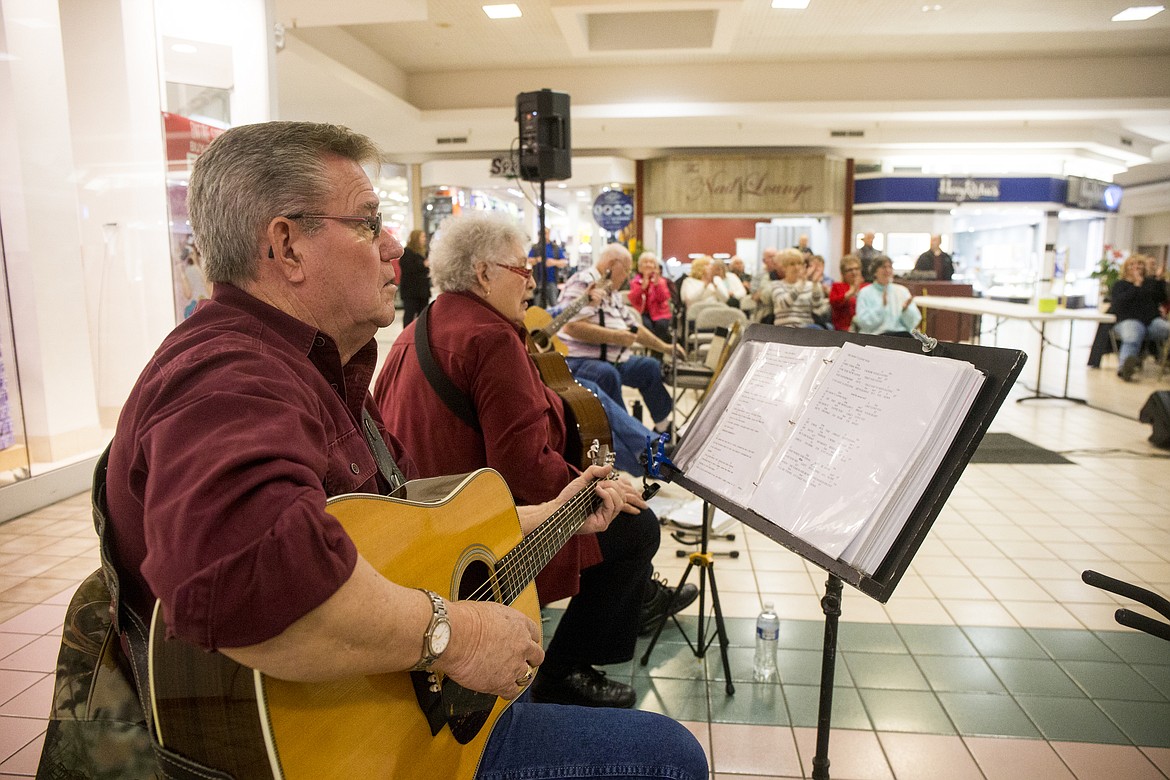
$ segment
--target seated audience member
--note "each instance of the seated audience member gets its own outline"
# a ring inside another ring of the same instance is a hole
[[[731,295],[724,277],[717,273],[715,262],[710,256],[703,256],[693,260],[688,277],[683,280],[680,291],[683,302],[689,307],[701,302],[710,302],[727,303]]]
[[[589,287],[608,274],[612,289],[598,305],[590,301],[562,330],[562,338],[569,350],[568,365],[575,377],[592,381],[618,404],[623,404],[621,385],[638,388],[657,432],[668,431],[673,402],[663,383],[661,363],[653,358],[631,354],[635,345],[682,358],[686,355],[681,346],[667,343],[642,325],[639,317],[627,307],[618,291],[625,284],[631,269],[631,255],[621,244],[609,244],[604,247],[595,266],[576,273],[566,284],[562,296],[567,303],[587,293]]]
[[[856,294],[856,312],[852,323],[862,333],[876,334],[907,335],[921,322],[922,316],[913,301],[913,296],[906,287],[892,282],[893,276],[892,260],[888,256],[880,255],[874,263],[875,282],[864,287]]]
[[[857,295],[861,288],[866,285],[861,276],[861,262],[857,256],[850,254],[843,257],[841,261],[842,281],[833,283],[829,292],[829,299],[833,329],[844,331],[850,331],[856,310]]]
[[[814,254],[806,257],[806,266],[807,278],[811,281],[820,283],[824,288],[827,295],[833,281],[832,277],[826,271],[826,265],[823,256]]]
[[[477,427],[458,417],[429,383],[416,352],[417,325],[407,326],[396,340],[379,375],[374,394],[390,432],[404,442],[424,477],[488,467],[500,472],[518,501],[538,503],[556,495],[578,472],[563,453],[568,438],[562,400],[544,384],[527,351],[523,335],[524,312],[535,287],[523,251],[523,234],[507,216],[492,212],[471,212],[445,221],[433,243],[432,272],[442,292],[429,310],[426,336],[435,363],[473,410]],[[661,617],[674,592],[652,578],[652,559],[659,542],[659,524],[633,484],[621,480],[625,511],[610,528],[572,549],[567,547],[536,578],[542,603],[573,596],[551,642],[532,694],[536,700],[567,704],[630,707],[636,697],[630,685],[609,679],[593,667],[631,660],[639,629]]]
[[[809,236],[802,233],[799,237],[797,246],[792,247],[805,255],[813,254],[813,250],[809,247]]]
[[[744,287],[747,292],[751,292],[751,286],[752,276],[746,272],[745,264],[742,258],[737,255],[731,257],[728,263],[728,268],[730,272],[739,278]]]
[[[933,272],[936,280],[950,281],[953,277],[954,269],[951,255],[941,250],[941,234],[931,234],[930,239],[930,248],[919,256],[914,267],[914,271],[922,271]]]
[[[165,338],[131,391],[113,437],[105,480],[112,561],[120,577],[122,598],[140,615],[148,615],[158,599],[172,636],[278,679],[323,682],[414,670],[433,672],[473,690],[515,700],[544,658],[538,624],[510,606],[424,592],[386,579],[363,555],[341,522],[326,511],[326,499],[341,493],[386,493],[417,472],[398,440],[385,432],[368,390],[377,357],[376,332],[395,319],[393,262],[403,250],[382,224],[378,195],[362,167],[382,160],[372,140],[339,126],[302,122],[273,122],[229,128],[194,162],[188,197],[191,223],[199,235],[214,296]],[[705,780],[708,772],[700,746],[680,724],[649,713],[520,703],[505,711],[487,741],[478,777],[533,776],[562,765],[594,777],[666,776]],[[605,528],[627,498],[620,484],[605,482],[595,488],[604,501],[583,526],[581,540]],[[577,477],[549,503],[517,508],[520,529],[529,533],[588,481]],[[431,556],[430,539],[419,538],[419,556]],[[414,749],[398,761],[426,762]],[[397,509],[388,505],[386,523],[394,525]],[[214,719],[210,706],[191,716]],[[591,468],[585,477],[603,476],[609,470]]]
[[[728,290],[729,296],[727,301],[728,305],[739,308],[740,304],[747,296],[747,291],[738,275],[728,272],[728,266],[721,260],[712,260],[712,266],[715,278],[721,280]]]
[[[774,317],[772,305],[771,284],[782,277],[776,261],[778,250],[774,248],[769,248],[764,250],[761,256],[761,271],[753,278],[751,288],[751,296],[756,305],[752,313],[753,321],[772,325]]]
[[[630,305],[642,315],[643,324],[665,342],[671,341],[672,312],[670,283],[662,275],[658,257],[650,252],[643,252],[638,261],[639,272],[631,278],[628,297]]]
[[[1159,279],[1146,277],[1147,261],[1143,255],[1132,255],[1123,262],[1121,278],[1112,286],[1110,311],[1118,319],[1112,330],[1120,341],[1118,374],[1124,381],[1130,381],[1140,366],[1141,352],[1144,343],[1148,339],[1160,345],[1170,336],[1167,320],[1162,315],[1162,307],[1167,301],[1166,283]]]
[[[781,250],[776,257],[784,274],[780,280],[772,283],[771,287],[774,324],[783,326],[816,328],[823,327],[815,322],[814,315],[826,315],[828,311],[828,303],[823,286],[818,282],[810,282],[807,277],[804,255],[797,248]]]

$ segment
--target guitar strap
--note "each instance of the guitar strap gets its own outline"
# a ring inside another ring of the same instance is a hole
[[[437,364],[431,350],[428,333],[428,315],[432,304],[428,304],[417,317],[414,337],[415,353],[425,377],[432,388],[453,414],[475,431],[481,431],[477,413],[470,397],[456,386]]]
[[[393,495],[406,483],[406,479],[394,460],[368,409],[363,407],[363,426],[365,437],[378,465],[380,473],[389,485],[388,495]]]

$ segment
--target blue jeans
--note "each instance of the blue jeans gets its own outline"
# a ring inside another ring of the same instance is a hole
[[[1148,326],[1135,319],[1128,319],[1117,323],[1114,327],[1114,331],[1121,342],[1119,349],[1119,361],[1122,365],[1128,358],[1139,356],[1143,344],[1147,338],[1155,342],[1164,342],[1170,335],[1170,327],[1165,319],[1155,318]]]
[[[595,394],[601,402],[610,426],[617,469],[636,475],[641,475],[645,472],[638,457],[646,450],[646,438],[657,436],[629,414],[623,405],[615,401],[596,383],[588,379],[577,378],[578,383]]]
[[[705,755],[699,743],[689,731],[672,719],[646,711],[529,703],[525,695],[502,715],[488,740],[476,780],[545,780],[573,778],[662,778],[672,780],[707,780],[709,772]]]
[[[672,409],[672,400],[663,383],[661,364],[654,359],[642,356],[634,356],[617,365],[591,358],[569,357],[566,361],[575,378],[590,380],[597,385],[618,404],[623,404],[621,386],[625,385],[639,390],[653,421],[659,423],[668,418]]]

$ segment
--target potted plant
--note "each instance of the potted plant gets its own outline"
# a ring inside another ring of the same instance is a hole
[[[1107,243],[1104,247],[1102,256],[1095,270],[1091,273],[1091,277],[1099,279],[1100,291],[1100,301],[1109,301],[1113,285],[1120,279],[1121,269],[1120,263],[1125,253],[1121,250]]]

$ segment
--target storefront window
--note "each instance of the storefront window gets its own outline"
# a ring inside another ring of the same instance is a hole
[[[4,268],[2,247],[0,247],[0,487],[30,476],[30,466],[26,444],[15,359],[9,299],[10,293]]]

